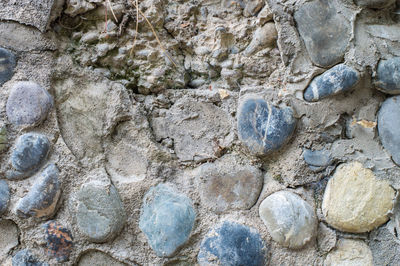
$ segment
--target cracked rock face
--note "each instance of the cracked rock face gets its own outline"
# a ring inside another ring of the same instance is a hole
[[[324,265],[328,266],[347,265],[357,265],[370,266],[374,265],[371,250],[365,242],[358,240],[344,239],[340,239],[337,244],[336,249],[330,252],[327,256],[325,262],[324,260]]]
[[[0,47],[0,86],[2,86],[6,81],[10,80],[14,73],[14,69],[16,65],[16,59],[14,54],[10,51],[6,49]]]

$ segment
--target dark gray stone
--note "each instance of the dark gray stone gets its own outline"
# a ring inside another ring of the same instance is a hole
[[[193,227],[196,215],[190,199],[184,195],[177,192],[176,190],[169,186],[164,184],[159,184],[148,191],[144,197],[139,224],[140,229],[144,232],[152,249],[156,252],[157,256],[164,257],[172,256],[177,250],[181,246],[188,240]]]
[[[6,181],[2,180],[0,180],[0,214],[4,213],[7,208],[10,197],[10,192],[9,187]]]
[[[379,136],[384,148],[391,154],[393,161],[398,165],[400,165],[400,96],[395,96],[385,100],[378,112],[378,132]]]
[[[19,217],[24,218],[32,217],[32,216],[37,218],[50,217],[55,213],[57,203],[61,193],[60,187],[60,183],[58,179],[59,171],[54,164],[50,164],[44,169],[39,178],[35,183],[26,196],[20,199],[16,207],[16,212]]]
[[[315,1],[305,3],[295,12],[294,16],[300,36],[303,40],[311,60],[318,66],[327,67],[337,64],[343,59],[350,37],[350,24],[342,14],[337,9],[334,5],[333,1],[327,0],[313,0]]]
[[[10,51],[6,49],[0,47],[0,86],[1,86],[7,81],[11,79],[14,73],[14,69],[16,65],[16,62],[14,54]]]
[[[43,163],[47,157],[50,149],[50,143],[47,137],[44,135],[36,133],[26,133],[18,138],[15,145],[14,149],[11,155],[11,163],[13,167],[16,171],[8,171],[5,176],[9,179],[14,179],[23,178],[28,176],[34,173]]]
[[[354,69],[343,64],[339,64],[320,75],[314,78],[310,84],[306,89],[304,95],[304,99],[310,102],[319,100],[332,95],[336,95],[343,92],[348,91],[354,87],[358,82],[360,78],[359,73]]]
[[[16,253],[12,259],[12,266],[49,266],[49,264],[47,263],[41,262],[36,259],[30,252],[29,250],[25,249]]]
[[[251,266],[262,266],[267,265],[267,257],[266,248],[259,233],[254,229],[234,222],[224,221],[224,222],[208,232],[201,244],[200,251],[197,258],[198,262],[201,266],[206,265],[215,265],[238,266],[242,265]]]
[[[381,60],[378,65],[377,70],[377,79],[375,83],[378,89],[386,93],[391,94],[400,94],[400,57],[395,57],[388,60]]]
[[[332,160],[330,152],[326,150],[316,150],[304,149],[303,156],[303,157],[305,161],[313,171],[317,172],[322,170],[328,166],[331,162]]]
[[[288,107],[282,109],[272,106],[271,104],[260,98],[248,98],[240,104],[238,111],[238,135],[240,140],[249,148],[250,152],[259,155],[263,155],[279,149],[288,142],[294,131],[296,126],[296,120],[293,115],[293,110]]]
[[[12,88],[6,104],[6,111],[8,119],[12,124],[17,125],[35,125],[39,124],[46,118],[49,111],[53,105],[53,100],[50,94],[43,88],[34,82],[25,81],[23,82],[17,82]]]
[[[395,0],[354,0],[356,4],[362,7],[373,8],[379,9],[388,7],[392,5],[397,1]]]

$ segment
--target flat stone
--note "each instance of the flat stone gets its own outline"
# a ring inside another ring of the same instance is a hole
[[[385,93],[392,94],[400,94],[400,57],[395,57],[388,60],[380,60],[377,69],[377,73],[375,85],[377,86],[377,88]]]
[[[336,170],[332,178],[328,181],[323,198],[322,207],[322,211],[328,224],[337,229],[346,232],[357,233],[368,232],[379,226],[387,221],[389,212],[392,211],[395,192],[387,180],[378,180],[370,169],[363,168],[362,164],[358,162],[352,162],[340,165]]]
[[[325,266],[341,266],[339,265],[348,266],[357,265],[370,266],[374,265],[373,263],[373,259],[371,251],[367,244],[360,240],[344,239],[340,239],[337,244],[336,249],[330,252],[327,256],[324,263]]]
[[[60,183],[58,179],[59,171],[55,164],[50,164],[45,168],[28,193],[28,194],[18,201],[16,208],[16,212],[19,217],[24,218],[33,217],[40,218],[51,217],[55,213],[57,204],[61,194]]]
[[[186,196],[178,192],[169,185],[159,184],[148,191],[144,197],[141,214],[140,216],[139,227],[145,234],[151,247],[159,257],[167,257],[171,256],[188,240],[193,227],[196,215],[191,200]]]
[[[316,236],[317,222],[314,210],[311,206],[298,195],[288,191],[279,191],[268,196],[261,204],[259,208],[259,215],[266,226],[273,239],[280,244],[285,247],[296,249],[302,247]]]
[[[15,83],[11,90],[10,94],[7,101],[6,110],[7,115],[8,119],[12,124],[17,125],[37,125],[41,123],[46,118],[49,111],[53,105],[53,100],[50,94],[43,88],[36,83],[28,81],[23,81]]]
[[[8,141],[7,130],[6,126],[2,126],[1,128],[0,126],[0,153],[4,151],[8,146]]]
[[[329,67],[338,63],[343,59],[350,37],[350,23],[337,9],[332,1],[326,0],[316,0],[311,2],[307,2],[300,7],[294,14],[294,18],[297,24],[297,28],[301,37],[303,40],[312,62],[321,67]]]
[[[27,133],[20,136],[17,140],[15,146],[11,155],[11,163],[13,167],[16,171],[8,171],[5,176],[9,179],[16,179],[20,178],[25,177],[37,170],[43,163],[46,159],[50,149],[50,143],[47,137],[44,135],[36,133]]]
[[[232,266],[236,265],[257,266],[262,266],[267,265],[268,260],[267,255],[266,248],[260,235],[255,229],[230,221],[225,221],[208,232],[201,244],[197,260],[200,266],[211,265],[227,265]]]
[[[30,251],[27,248],[16,253],[12,259],[12,266],[49,266],[49,264],[47,263],[38,261],[38,259],[32,255]]]
[[[215,212],[220,213],[227,210],[250,209],[256,202],[263,186],[263,179],[261,171],[254,167],[247,165],[241,165],[232,159],[224,159],[225,155],[222,159],[214,163],[204,163],[199,169],[198,179],[200,182],[200,195],[203,204],[211,209]]]
[[[322,74],[314,78],[310,84],[306,89],[304,95],[304,100],[311,102],[319,101],[319,100],[330,96],[339,94],[350,90],[359,82],[360,76],[358,72],[354,69],[343,64],[339,64],[330,69]]]
[[[126,213],[118,192],[114,186],[110,184],[104,184],[100,182],[93,181],[83,185],[76,195],[77,202],[76,213],[77,225],[79,230],[88,240],[96,243],[100,243],[108,241],[116,237],[122,229],[126,221]]]
[[[296,121],[293,115],[293,110],[288,107],[282,109],[271,105],[271,104],[260,98],[248,98],[243,100],[238,109],[238,120],[237,118],[238,134],[239,140],[249,149],[251,153],[258,155],[263,155],[279,149],[288,142],[294,131],[296,126]]]
[[[395,96],[386,99],[378,112],[378,133],[383,146],[389,153],[392,157],[392,159],[396,164],[400,165],[400,96]]]
[[[92,250],[88,252],[87,252],[83,255],[81,257],[77,265],[80,266],[94,266],[92,265],[101,266],[123,266],[127,265],[123,263],[118,261],[110,256],[100,251],[96,250]]]
[[[6,49],[0,47],[0,86],[1,86],[7,81],[11,79],[14,73],[14,69],[16,65],[16,59],[14,54],[10,51]]]
[[[8,252],[19,244],[19,231],[17,226],[13,221],[9,220],[1,220],[0,223],[0,236],[1,234],[0,241],[0,258],[8,253]]]
[[[56,258],[57,262],[64,262],[68,260],[73,247],[73,238],[71,232],[61,224],[55,221],[50,221],[43,225],[45,229],[47,254],[52,257]]]
[[[6,181],[2,180],[0,180],[0,214],[4,213],[6,211],[10,197],[10,190],[8,185]]]
[[[397,1],[395,0],[355,0],[355,3],[360,6],[362,7],[373,8],[379,9],[388,7],[392,5]]]

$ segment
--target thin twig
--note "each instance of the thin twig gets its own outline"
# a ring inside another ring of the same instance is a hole
[[[116,22],[118,23],[118,20],[115,14],[111,5],[110,0],[107,0],[107,2],[111,11],[112,14]]]

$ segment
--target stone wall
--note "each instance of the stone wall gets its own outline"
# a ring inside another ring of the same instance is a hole
[[[392,0],[181,0],[177,1],[161,0],[1,0],[0,8],[0,265],[400,265],[400,212],[397,197],[400,184],[400,91],[400,1]]]

